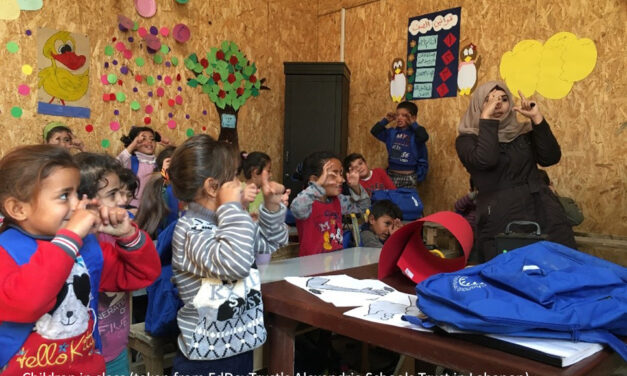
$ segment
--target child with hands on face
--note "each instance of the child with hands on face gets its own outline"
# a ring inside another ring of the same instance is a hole
[[[290,208],[295,218],[300,242],[300,248],[299,257],[342,249],[343,243],[342,214],[361,213],[370,207],[370,199],[367,192],[359,183],[359,174],[357,170],[351,170],[345,175],[350,195],[341,194],[344,181],[342,165],[340,161],[334,154],[327,152],[315,152],[306,157],[302,164],[301,178],[305,184],[305,188],[294,199]]]
[[[100,292],[98,298],[98,327],[102,341],[107,374],[126,375],[130,374],[128,354],[126,347],[130,328],[130,292]],[[94,153],[80,153],[74,156],[80,170],[81,177],[78,192],[79,196],[84,196],[95,201],[102,210],[123,212],[126,199],[122,193],[120,176],[125,170],[116,159],[106,154]],[[115,244],[116,239],[107,232],[100,231],[96,234],[98,239],[101,243]],[[134,286],[133,290],[147,287],[149,281]],[[130,223],[130,216],[128,212],[126,222]],[[154,263],[155,268],[161,265]],[[158,274],[161,270],[153,270]]]
[[[131,290],[150,284],[158,275],[160,270],[159,259],[152,241],[129,220],[126,209],[101,205],[97,199],[79,198],[77,193],[80,181],[78,166],[66,149],[48,145],[34,145],[17,148],[0,159],[0,172],[5,179],[0,182],[0,210],[5,217],[0,234],[0,290],[0,335],[4,339],[0,351],[0,370],[7,374],[41,374],[50,372],[69,375],[105,373],[105,362],[101,352],[100,336],[94,327],[98,292]],[[105,233],[115,238],[115,243],[98,242],[92,232]],[[49,354],[46,358],[39,357],[41,353]]]
[[[288,241],[287,228],[284,224],[286,209],[280,200],[286,189],[276,182],[268,181],[260,187],[265,201],[260,205],[258,221],[254,221],[241,205],[242,194],[241,183],[237,178],[240,158],[234,145],[216,141],[207,135],[195,135],[176,148],[170,163],[169,174],[176,197],[188,204],[188,211],[177,221],[172,240],[172,260],[173,278],[184,306],[178,311],[177,320],[181,333],[178,339],[178,353],[174,360],[172,373],[185,374],[214,373],[249,374],[253,366],[253,350],[265,343],[266,333],[264,325],[259,273],[255,263],[255,255],[262,253],[271,253]],[[246,331],[246,336],[238,335]]]
[[[64,123],[55,121],[49,123],[44,127],[43,136],[45,144],[57,145],[65,148],[69,150],[74,149],[81,151],[85,151],[84,143],[78,138],[73,133]]]
[[[169,141],[162,138],[160,134],[149,127],[132,127],[129,134],[120,138],[126,148],[116,157],[125,168],[131,169],[138,177],[140,182],[139,189],[135,199],[130,202],[132,206],[138,207],[146,182],[156,166],[156,158],[155,154],[157,142],[168,146]]]

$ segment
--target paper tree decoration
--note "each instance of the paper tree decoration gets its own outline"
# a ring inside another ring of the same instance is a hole
[[[249,61],[234,42],[222,41],[220,48],[214,47],[206,53],[206,57],[199,60],[195,52],[185,59],[185,66],[195,74],[195,78],[188,80],[187,84],[191,87],[200,87],[215,106],[220,116],[221,127],[219,139],[231,142],[237,145],[237,114],[242,105],[251,97],[257,97],[262,89],[268,89],[262,85],[264,79],[260,79],[256,76],[257,70],[255,63]]]

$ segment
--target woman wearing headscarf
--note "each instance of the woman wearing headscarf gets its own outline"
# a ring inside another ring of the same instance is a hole
[[[499,81],[490,81],[478,87],[472,95],[470,105],[458,127],[459,135],[456,140],[456,150],[461,161],[469,173],[478,190],[477,203],[477,222],[474,252],[470,261],[481,262],[489,260],[499,253],[495,246],[494,235],[505,232],[508,222],[522,220],[538,222],[543,233],[548,235],[548,240],[575,248],[574,235],[559,202],[539,175],[537,165],[545,167],[558,163],[561,156],[560,147],[536,103],[525,98],[519,90],[521,106],[514,106],[512,94],[504,83]],[[516,111],[531,121],[520,124],[516,118]]]

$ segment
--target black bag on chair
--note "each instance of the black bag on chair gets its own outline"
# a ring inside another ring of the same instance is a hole
[[[500,233],[495,236],[495,246],[497,250],[497,253],[504,253],[533,243],[547,239],[547,235],[541,233],[540,225],[536,222],[530,221],[512,221],[506,225],[505,233]],[[530,232],[513,232],[509,229],[512,225],[517,226],[534,227],[534,231]]]

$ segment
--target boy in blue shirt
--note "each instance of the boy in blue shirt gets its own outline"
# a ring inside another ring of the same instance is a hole
[[[386,143],[388,154],[388,174],[397,187],[416,188],[417,183],[425,179],[428,169],[428,157],[426,145],[429,136],[425,128],[416,122],[418,108],[413,102],[405,101],[397,105],[396,113],[390,112],[380,121],[373,126],[370,132],[379,140]],[[390,127],[386,128],[387,123],[391,123]]]

